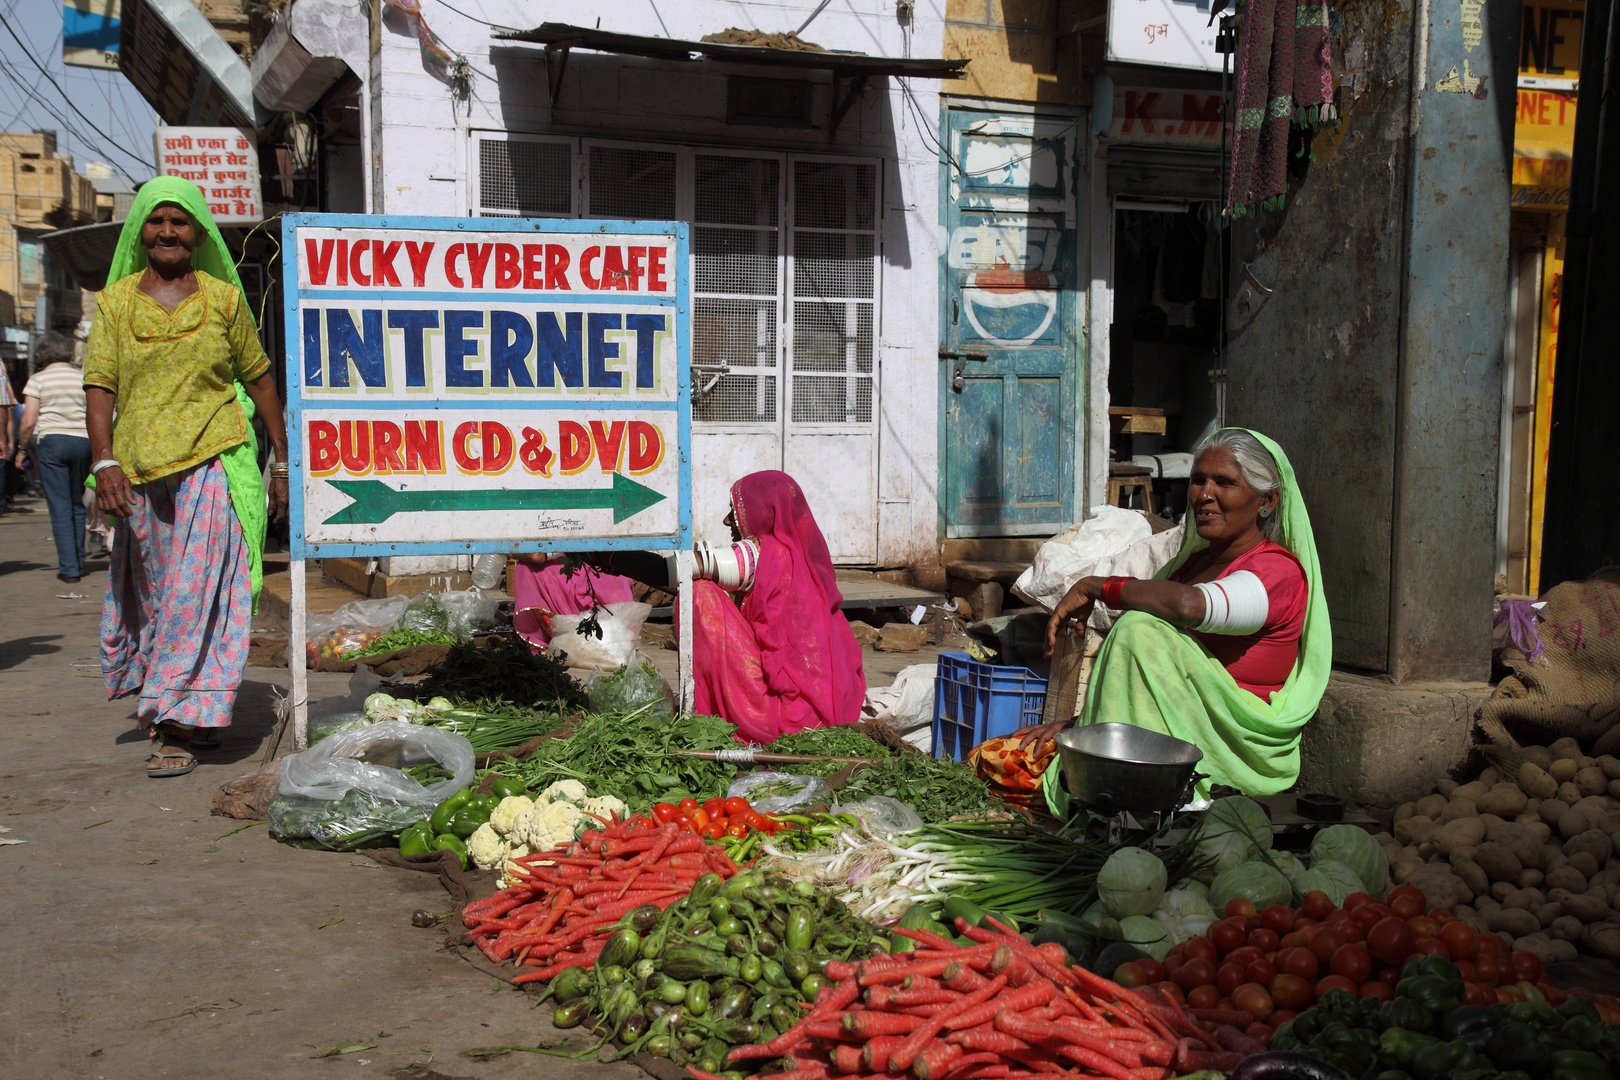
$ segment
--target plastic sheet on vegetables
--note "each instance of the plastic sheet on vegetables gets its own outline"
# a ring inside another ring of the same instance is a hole
[[[1243,863],[1222,872],[1211,885],[1209,901],[1212,909],[1224,911],[1229,900],[1240,897],[1248,899],[1259,909],[1275,904],[1288,904],[1292,898],[1292,887],[1284,875],[1268,863],[1257,860]]]
[[[1312,865],[1316,866],[1320,861],[1327,860],[1342,864],[1350,869],[1359,880],[1361,889],[1376,897],[1381,897],[1387,889],[1388,859],[1379,844],[1364,829],[1348,824],[1337,824],[1320,830],[1313,839],[1311,847]]]
[[[809,775],[799,775],[769,771],[749,774],[732,782],[727,791],[727,798],[738,797],[747,799],[758,813],[777,814],[831,800],[832,791],[821,777]],[[786,794],[755,800],[747,793],[761,786],[786,781],[799,782],[802,786]]]
[[[1159,905],[1167,883],[1167,871],[1162,861],[1148,851],[1134,847],[1121,847],[1112,854],[1098,873],[1096,883],[1099,896],[1111,914],[1120,918],[1136,915],[1148,915]]]
[[[831,809],[834,813],[852,813],[869,832],[909,832],[922,827],[925,822],[912,808],[897,800],[887,796],[872,796],[858,803],[834,805]]]

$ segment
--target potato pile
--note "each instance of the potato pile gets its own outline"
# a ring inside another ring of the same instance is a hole
[[[1395,882],[1421,887],[1432,907],[1450,907],[1460,919],[1510,940],[1514,948],[1529,950],[1545,962],[1573,959],[1578,949],[1611,959],[1620,959],[1620,814],[1620,757],[1585,757],[1575,739],[1563,738],[1549,746],[1523,747],[1525,762],[1516,777],[1507,777],[1491,766],[1470,782],[1441,781],[1436,793],[1400,807],[1394,815],[1393,834],[1380,834]]]

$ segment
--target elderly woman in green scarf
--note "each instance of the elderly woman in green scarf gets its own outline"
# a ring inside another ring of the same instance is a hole
[[[218,746],[220,729],[229,724],[248,655],[250,622],[258,591],[267,506],[251,422],[256,407],[280,463],[288,460],[283,414],[270,362],[259,343],[252,312],[227,251],[198,188],[182,178],[160,177],[142,185],[122,231],[106,288],[99,295],[83,373],[98,506],[118,520],[101,627],[102,663],[110,699],[138,695],[137,718],[154,743],[146,765],[150,777],[179,776],[197,767],[193,750]],[[278,517],[288,505],[286,470],[272,467],[271,508]]]
[[[1098,602],[1119,613],[1097,657],[1078,725],[1124,722],[1197,744],[1205,753],[1199,769],[1215,782],[1255,796],[1284,791],[1298,779],[1300,731],[1316,710],[1326,686],[1331,656],[1331,632],[1309,517],[1286,455],[1274,441],[1244,428],[1218,429],[1200,448],[1190,473],[1186,529],[1179,553],[1151,579],[1085,577],[1076,583],[1055,609],[1046,630],[1049,654],[1065,622],[1086,620]],[[1064,812],[1068,801],[1058,778],[1060,757],[1042,775],[1047,798],[1055,811]],[[1035,751],[1065,723],[1020,730]]]

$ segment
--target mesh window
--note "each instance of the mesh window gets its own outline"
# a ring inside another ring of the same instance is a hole
[[[482,214],[525,216],[567,216],[571,214],[572,148],[569,143],[479,139],[479,207]]]
[[[871,297],[873,293],[873,263],[874,239],[871,235],[796,231],[795,235],[794,290],[799,297]]]
[[[793,421],[804,423],[868,423],[872,420],[873,324],[871,303],[808,303],[801,301],[796,304],[793,343]]]
[[[695,182],[694,219],[697,223],[773,227],[778,226],[778,210],[780,162],[774,159],[697,155],[694,160]]]
[[[875,226],[876,168],[870,164],[844,164],[797,160],[794,171],[794,221],[797,228],[873,230]]]
[[[643,220],[670,220],[676,218],[676,185],[677,155],[673,151],[601,146],[591,146],[589,162],[589,216]]]
[[[695,226],[692,233],[692,243],[695,260],[693,288],[699,292],[776,296],[778,292],[778,234],[775,230],[729,229]]]
[[[777,420],[777,303],[774,298],[767,300],[729,299],[699,297],[694,300],[692,334],[692,359],[694,390],[693,414],[694,420],[738,424],[765,423]],[[742,369],[764,369],[759,373],[742,373]]]

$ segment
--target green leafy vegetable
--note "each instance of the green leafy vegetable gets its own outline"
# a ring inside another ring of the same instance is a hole
[[[980,814],[1000,808],[1000,804],[970,767],[952,760],[916,754],[889,757],[882,763],[855,773],[838,793],[838,802],[846,804],[855,803],[876,795],[888,796],[908,805],[926,822],[943,822],[958,816]]]
[[[886,758],[893,756],[893,751],[867,736],[846,726],[837,726],[809,729],[782,736],[765,748],[772,753],[833,757]],[[795,773],[826,776],[844,767],[840,762],[793,765]]]
[[[700,800],[723,794],[735,771],[734,767],[673,752],[678,749],[715,750],[735,745],[735,726],[715,716],[684,716],[673,720],[651,716],[650,705],[639,713],[611,715],[595,714],[580,718],[571,738],[546,740],[521,764],[502,764],[501,771],[509,776],[515,772],[530,790],[541,790],[558,780],[575,779],[585,783],[593,796],[613,795],[635,810],[663,801],[674,802],[690,797]]]
[[[456,641],[455,636],[440,630],[418,630],[401,627],[387,632],[360,651],[346,656],[347,660],[425,645],[453,645]]]

